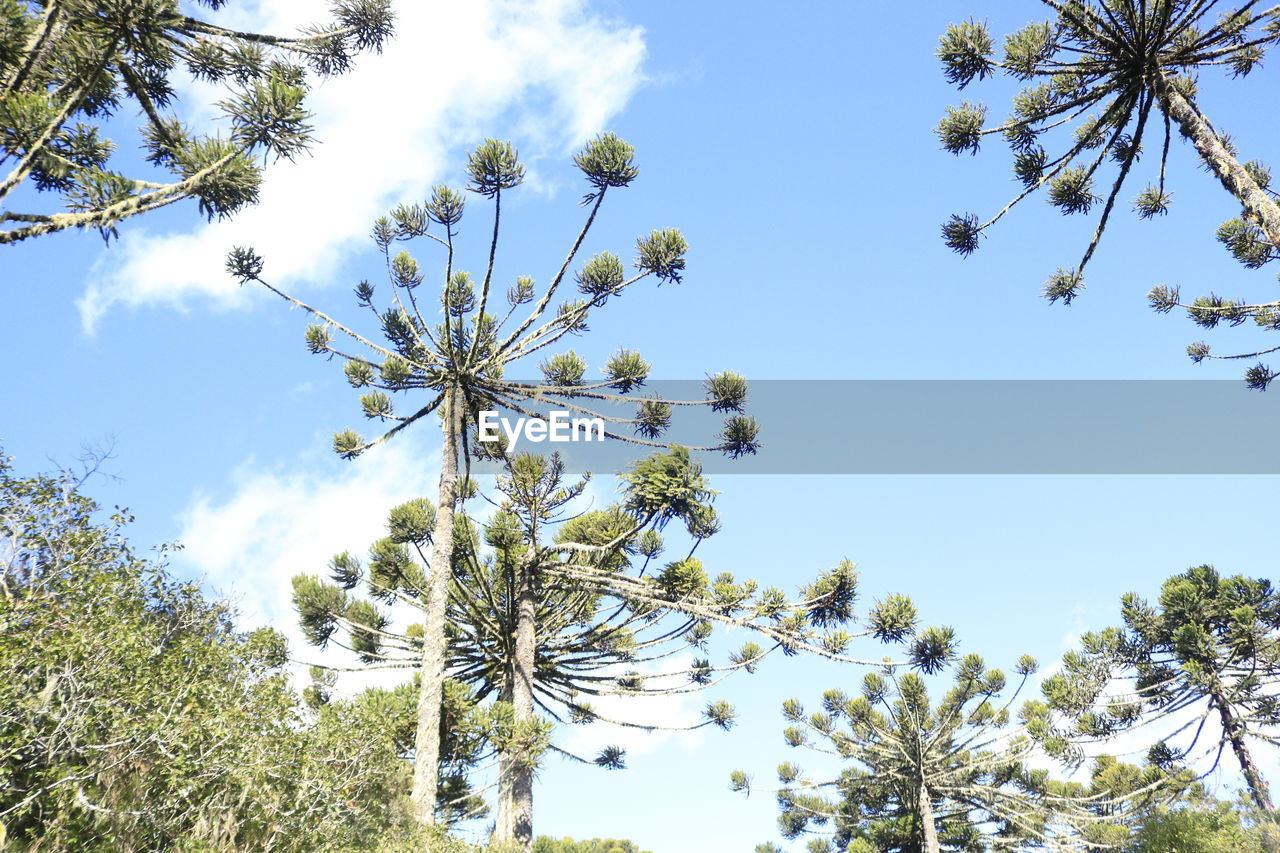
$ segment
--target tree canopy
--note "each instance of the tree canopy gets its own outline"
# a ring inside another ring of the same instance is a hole
[[[305,714],[283,668],[288,655],[284,638],[273,630],[237,631],[228,605],[206,599],[197,586],[172,579],[160,561],[137,556],[122,536],[127,514],[100,521],[98,509],[69,474],[18,477],[0,457],[0,672],[0,824],[16,850],[134,851],[251,849],[356,851],[374,849],[388,829],[404,823],[407,768],[382,725],[383,715],[363,700],[335,703],[316,716]]]
[[[688,243],[677,229],[656,230],[636,241],[635,274],[628,277],[620,258],[607,251],[594,256],[573,276],[581,299],[566,299],[550,310],[558,292],[563,300],[568,274],[610,190],[628,187],[639,175],[632,147],[613,133],[603,133],[588,142],[573,161],[591,188],[582,201],[590,210],[567,253],[540,296],[534,278],[520,275],[505,293],[508,309],[498,318],[495,271],[501,228],[502,193],[522,184],[525,171],[512,144],[489,138],[468,157],[469,190],[493,202],[492,234],[480,284],[455,264],[455,240],[465,207],[464,193],[440,184],[425,204],[401,205],[374,223],[372,236],[383,255],[390,288],[382,309],[375,308],[375,288],[366,279],[355,287],[356,302],[370,313],[386,345],[270,285],[263,277],[265,260],[249,247],[237,247],[228,255],[227,271],[243,283],[256,282],[319,320],[304,332],[310,352],[341,361],[347,381],[355,388],[375,388],[359,397],[364,417],[391,426],[369,441],[350,428],[335,434],[333,448],[343,458],[353,458],[393,437],[407,426],[438,412],[442,434],[442,462],[426,579],[428,594],[421,646],[420,700],[413,797],[419,819],[425,824],[434,820],[438,746],[437,719],[446,662],[446,613],[460,462],[469,466],[473,456],[504,455],[504,442],[483,443],[472,437],[483,411],[510,411],[545,426],[551,406],[631,429],[629,436],[613,427],[601,430],[607,439],[649,448],[667,448],[659,439],[670,428],[673,406],[705,407],[727,414],[723,429],[707,447],[735,457],[757,451],[758,424],[744,413],[748,388],[744,378],[727,371],[707,378],[705,400],[677,401],[639,393],[651,367],[637,352],[621,348],[609,361],[600,380],[585,381],[587,365],[572,349],[539,361],[542,382],[513,381],[506,374],[567,337],[586,333],[589,314],[644,279],[678,284],[683,279]],[[393,244],[418,239],[434,242],[443,254],[443,269],[433,283],[438,295],[418,299],[427,275],[407,250],[391,255]],[[636,405],[635,418],[610,416],[593,408],[603,403]],[[398,415],[389,393],[422,397],[409,415]],[[509,327],[518,310],[531,305],[523,319]]]
[[[1192,144],[1200,160],[1241,207],[1241,215],[1220,227],[1216,238],[1246,267],[1257,268],[1280,256],[1280,210],[1270,171],[1259,159],[1239,160],[1238,143],[1209,120],[1198,99],[1197,74],[1218,69],[1242,78],[1262,66],[1267,50],[1280,40],[1280,7],[1212,0],[1040,0],[1051,16],[1006,36],[1000,52],[986,24],[974,19],[948,26],[936,51],[948,81],[961,89],[999,73],[1024,85],[1014,97],[1008,118],[988,127],[988,106],[967,100],[949,108],[935,130],[944,149],[956,154],[977,154],[987,136],[1000,135],[1012,150],[1014,175],[1024,188],[994,215],[955,214],[941,227],[945,243],[963,256],[975,252],[983,236],[1018,204],[1043,188],[1047,202],[1066,215],[1097,215],[1097,227],[1076,264],[1057,270],[1044,285],[1045,298],[1070,304],[1084,287],[1084,272],[1136,167],[1147,174],[1149,183],[1132,198],[1132,211],[1145,220],[1169,213],[1174,198],[1165,178],[1174,128]],[[1162,313],[1181,306],[1196,323],[1210,328],[1224,322],[1235,326],[1251,318],[1263,329],[1280,330],[1280,304],[1270,300],[1240,301],[1209,295],[1184,304],[1177,288],[1160,285],[1148,294],[1153,307]],[[1245,373],[1251,387],[1264,388],[1277,374],[1260,362]],[[1194,362],[1213,357],[1206,343],[1192,344],[1187,351]],[[1254,358],[1276,350],[1270,348],[1227,358]]]
[[[1064,656],[1062,671],[1043,683],[1044,702],[1029,703],[1026,711],[1034,733],[1053,753],[1068,758],[1083,756],[1082,745],[1110,739],[1123,732],[1152,725],[1150,758],[1159,765],[1209,756],[1215,769],[1229,748],[1248,787],[1253,804],[1266,815],[1275,812],[1269,786],[1254,754],[1254,748],[1274,745],[1280,710],[1274,689],[1280,676],[1280,597],[1268,580],[1221,575],[1210,566],[1198,566],[1166,580],[1154,605],[1134,592],[1121,599],[1122,625],[1083,635],[1080,649]]]
[[[551,734],[550,723],[582,725],[598,721],[647,730],[682,727],[674,721],[660,725],[639,713],[600,712],[592,703],[599,699],[685,694],[710,688],[734,672],[754,672],[773,651],[789,655],[804,650],[851,662],[849,647],[865,637],[908,646],[905,664],[934,669],[951,657],[952,643],[941,629],[917,630],[915,608],[905,596],[893,596],[869,609],[863,631],[844,630],[853,619],[858,577],[848,561],[814,579],[791,601],[779,590],[722,572],[712,578],[692,552],[715,529],[707,525],[710,490],[683,447],[639,461],[626,476],[620,504],[585,512],[578,505],[587,479],[567,479],[557,456],[512,455],[485,503],[497,510],[486,519],[473,519],[465,510],[455,516],[448,624],[448,677],[471,686],[480,700],[492,699],[486,736],[499,756],[497,839],[532,844],[532,775],[546,750],[612,770],[625,766],[625,749],[610,745],[593,757],[568,753]],[[367,668],[411,667],[420,653],[426,590],[424,567],[437,512],[428,500],[417,499],[390,511],[387,537],[372,544],[367,562],[344,552],[330,561],[330,583],[310,574],[294,578],[294,599],[307,635],[317,645],[335,645],[356,654]],[[746,629],[769,646],[749,640],[715,664],[707,650],[717,624]],[[655,525],[680,519],[694,542],[688,553],[657,568],[666,543]],[[731,726],[736,712],[728,702],[708,701],[701,718],[683,727]]]
[[[121,220],[189,198],[197,199],[200,212],[211,219],[227,217],[256,200],[262,175],[256,157],[293,159],[309,147],[312,131],[304,105],[309,72],[322,77],[347,72],[356,53],[379,49],[392,32],[391,0],[335,0],[330,19],[290,37],[239,31],[186,14],[177,0],[0,0],[0,165],[9,169],[0,179],[0,243],[10,243],[70,228],[96,228],[108,238]],[[176,79],[184,75],[220,85],[228,96],[215,105],[227,123],[226,135],[199,134],[176,117]],[[128,107],[144,115],[139,137],[146,162],[140,165],[103,134],[108,123]],[[55,195],[67,212],[50,211],[40,196]],[[208,10],[219,10],[227,0],[199,0]]]
[[[575,841],[569,838],[554,839],[547,837],[538,837],[534,843],[533,849],[534,853],[647,853],[628,840],[602,839],[592,839],[588,841]]]

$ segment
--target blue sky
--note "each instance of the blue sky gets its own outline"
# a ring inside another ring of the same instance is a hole
[[[191,203],[126,223],[109,249],[94,234],[63,234],[5,248],[2,269],[6,298],[0,356],[10,365],[0,406],[3,447],[27,470],[74,458],[81,443],[115,437],[114,481],[95,486],[101,501],[135,511],[134,542],[184,541],[174,567],[239,600],[247,617],[292,630],[286,582],[339,550],[365,548],[390,503],[430,490],[438,461],[431,435],[407,435],[384,453],[346,464],[328,452],[331,432],[359,422],[358,407],[337,366],[309,357],[302,344],[303,316],[268,294],[241,290],[220,271],[227,246],[252,240],[268,259],[267,275],[311,302],[351,313],[350,286],[379,268],[366,235],[371,217],[443,180],[458,185],[466,150],[486,136],[512,139],[529,161],[531,181],[507,200],[500,275],[547,277],[578,224],[581,188],[567,160],[585,138],[607,127],[635,144],[642,177],[610,200],[586,250],[623,251],[651,228],[680,226],[692,244],[685,284],[637,292],[600,313],[576,348],[595,366],[620,345],[641,349],[658,378],[687,379],[730,367],[752,379],[1092,379],[1235,378],[1235,366],[1190,365],[1182,347],[1206,335],[1178,316],[1151,313],[1144,295],[1156,283],[1182,284],[1187,292],[1266,293],[1272,273],[1244,273],[1211,239],[1235,205],[1175,141],[1172,214],[1151,224],[1119,211],[1074,306],[1047,305],[1038,287],[1055,268],[1075,264],[1092,224],[1067,220],[1034,198],[1000,224],[975,256],[961,260],[940,243],[937,225],[953,212],[996,210],[1015,190],[1002,147],[958,159],[940,150],[930,128],[959,95],[944,82],[932,52],[944,27],[972,10],[1001,34],[1042,15],[1037,2],[1000,0],[960,4],[818,3],[781,11],[775,3],[404,3],[399,38],[386,54],[321,87],[312,100],[321,142],[310,161],[271,170],[262,204],[230,226],[205,227]],[[925,476],[719,476],[724,532],[698,551],[709,567],[788,586],[847,555],[862,567],[868,600],[898,589],[913,594],[928,621],[954,625],[966,648],[1006,667],[1024,650],[1050,662],[1082,631],[1108,624],[1124,591],[1154,592],[1163,577],[1204,561],[1232,573],[1271,576],[1274,550],[1251,520],[1275,514],[1275,477]],[[633,743],[630,770],[611,774],[552,761],[540,777],[538,831],[556,835],[629,837],[656,853],[741,849],[774,837],[772,799],[730,794],[726,774],[738,766],[765,778],[784,755],[778,702],[862,678],[857,670],[775,661],[727,688],[742,714],[737,731]],[[1246,157],[1265,156],[1274,133],[1257,101],[1275,81],[1267,69],[1242,82],[1203,81],[1202,108],[1238,140]],[[232,4],[236,22],[276,30],[310,18],[321,3]],[[1010,89],[998,81],[963,93],[1004,113]],[[1226,348],[1254,340],[1244,329],[1216,334]],[[473,198],[469,235],[483,235],[487,219]],[[194,121],[202,119],[201,90],[186,90]]]

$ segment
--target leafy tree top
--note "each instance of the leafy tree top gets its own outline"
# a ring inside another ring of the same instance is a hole
[[[10,243],[74,227],[93,227],[109,238],[121,220],[192,196],[209,219],[227,217],[257,198],[261,171],[255,156],[293,158],[308,147],[311,129],[303,103],[309,71],[325,76],[347,72],[356,53],[379,49],[392,32],[391,0],[334,0],[329,20],[290,37],[238,31],[186,14],[177,0],[40,0],[36,2],[0,0],[0,165],[9,169],[0,179],[0,243]],[[230,125],[227,136],[197,134],[177,118],[173,74],[185,74],[224,86],[228,97],[216,105]],[[104,124],[126,108],[142,112],[141,143],[147,162],[156,169],[126,175],[114,142],[103,135]],[[40,209],[37,194],[18,195],[22,186],[58,197],[68,213]],[[202,0],[201,5],[217,11],[226,0]]]
[[[1225,749],[1233,750],[1260,808],[1270,803],[1266,784],[1251,755],[1249,744],[1271,745],[1275,741],[1280,709],[1275,694],[1280,678],[1280,596],[1268,580],[1221,575],[1210,566],[1199,566],[1166,580],[1155,604],[1132,592],[1122,598],[1123,624],[1082,636],[1080,649],[1064,655],[1062,671],[1043,682],[1043,702],[1028,703],[1025,713],[1035,736],[1058,756],[1079,762],[1084,746],[1142,726],[1157,725],[1148,759],[1161,767],[1209,755],[1216,769]]]
[[[502,410],[545,422],[549,406],[605,421],[607,438],[647,447],[668,447],[660,438],[670,426],[674,409],[683,406],[705,407],[730,414],[714,444],[702,446],[736,456],[755,452],[758,446],[756,422],[743,414],[748,388],[743,378],[727,371],[707,378],[703,400],[672,400],[641,394],[651,365],[633,350],[619,349],[603,367],[600,378],[588,378],[588,364],[572,350],[550,355],[552,346],[587,331],[590,314],[645,279],[674,284],[683,280],[687,242],[677,229],[658,230],[637,239],[631,275],[616,254],[600,252],[569,274],[608,193],[629,186],[638,174],[631,145],[607,132],[588,142],[573,160],[591,188],[583,201],[589,211],[563,262],[540,291],[533,278],[519,275],[502,296],[495,274],[504,193],[520,186],[525,172],[511,143],[487,140],[468,156],[468,190],[493,201],[493,224],[483,275],[472,276],[455,263],[455,242],[466,205],[464,193],[439,185],[425,204],[401,205],[374,223],[373,238],[383,254],[389,287],[382,308],[375,307],[376,288],[365,280],[354,289],[358,304],[371,314],[382,342],[282,292],[262,279],[264,260],[251,249],[239,247],[228,256],[227,269],[242,282],[257,282],[312,314],[319,322],[306,330],[306,344],[313,353],[340,359],[351,386],[370,390],[359,398],[364,417],[391,426],[370,440],[349,429],[335,434],[334,450],[349,459],[390,438],[409,425],[440,409],[452,393],[458,396],[462,445],[471,455],[502,455],[500,443],[478,447],[473,433],[480,410]],[[392,251],[399,243],[424,239],[444,253],[441,274],[431,278],[408,251]],[[424,404],[401,416],[388,394],[426,392]],[[513,367],[536,368],[543,380],[530,383],[505,378]],[[634,417],[616,416],[596,409],[620,404],[636,406]]]
[[[849,562],[821,575],[791,601],[781,591],[721,573],[712,578],[691,552],[658,568],[666,543],[654,525],[663,518],[682,521],[696,545],[719,526],[708,523],[710,489],[682,447],[638,462],[626,479],[619,505],[585,512],[570,511],[586,480],[567,480],[556,457],[514,455],[496,484],[493,515],[481,522],[461,513],[455,516],[449,609],[449,674],[474,686],[478,698],[507,696],[515,655],[518,586],[523,572],[534,572],[538,592],[534,680],[535,704],[553,720],[577,724],[599,721],[650,730],[659,727],[647,720],[605,716],[591,705],[594,698],[666,695],[704,690],[735,671],[753,672],[770,653],[806,650],[849,661],[848,647],[862,636],[907,644],[911,664],[935,668],[951,657],[953,644],[941,629],[917,633],[915,607],[898,595],[872,608],[865,631],[843,630],[853,617],[858,577]],[[294,579],[294,600],[309,640],[318,645],[336,645],[354,652],[368,669],[412,666],[420,653],[427,576],[431,570],[429,548],[437,510],[421,498],[391,510],[387,537],[373,544],[366,562],[344,552],[331,561],[331,583],[307,574]],[[745,643],[718,665],[705,655],[715,623],[746,627],[772,644]],[[710,701],[695,726],[730,727],[736,714],[728,702]],[[612,769],[623,766],[625,752],[610,746],[594,758],[572,757]],[[498,718],[498,739],[513,737],[511,726]]]
[[[1217,237],[1245,267],[1256,268],[1280,256],[1280,212],[1270,170],[1258,160],[1239,161],[1234,141],[1211,123],[1198,104],[1197,74],[1221,68],[1240,78],[1260,67],[1268,49],[1280,39],[1280,6],[1215,0],[1041,0],[1051,16],[1008,35],[1000,48],[984,23],[972,20],[949,26],[937,51],[947,79],[961,89],[999,73],[1022,83],[1007,119],[989,126],[987,105],[967,100],[949,108],[935,130],[944,148],[954,154],[978,153],[986,136],[1000,135],[1013,151],[1013,174],[1024,188],[1006,205],[987,218],[971,213],[953,215],[941,228],[946,244],[964,256],[976,250],[982,237],[1017,204],[1043,188],[1047,202],[1066,215],[1097,215],[1097,225],[1077,264],[1054,273],[1043,286],[1046,298],[1070,304],[1084,286],[1084,274],[1131,175],[1145,170],[1150,182],[1131,200],[1133,211],[1146,220],[1168,213],[1174,197],[1165,180],[1174,127],[1193,144],[1202,163],[1241,204],[1242,216],[1223,225]],[[1183,304],[1176,288],[1161,286],[1150,292],[1151,304],[1160,312],[1183,306],[1195,322],[1207,327],[1254,318],[1265,329],[1280,328],[1276,303],[1229,300],[1212,295]],[[1251,387],[1265,387],[1275,374],[1260,364],[1245,375]],[[1208,346],[1200,342],[1187,350],[1195,361],[1210,357]],[[1271,349],[1232,357],[1258,357]]]
[[[534,853],[647,853],[628,840],[604,839],[592,839],[588,841],[576,841],[570,838],[554,839],[543,835],[534,840],[533,849]]]
[[[1193,772],[1185,768],[1162,767],[1148,763],[1140,766],[1122,761],[1104,753],[1093,760],[1087,781],[1050,781],[1050,790],[1061,796],[1073,798],[1099,819],[1081,826],[1081,843],[1100,849],[1128,850],[1145,827],[1157,822],[1175,806],[1201,807],[1211,800],[1204,786],[1195,780]]]
[[[174,579],[160,561],[139,557],[124,537],[127,513],[101,520],[96,504],[81,491],[81,479],[68,474],[16,476],[0,455],[0,672],[0,831],[16,848],[76,850],[273,849],[290,853],[320,849],[373,849],[380,837],[397,832],[407,770],[373,708],[338,701],[317,716],[304,715],[283,668],[288,656],[284,638],[274,630],[238,631],[227,603],[206,598],[196,585]]]

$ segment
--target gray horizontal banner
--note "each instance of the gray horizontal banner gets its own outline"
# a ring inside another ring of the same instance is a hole
[[[1280,433],[1280,392],[1261,393],[1248,390],[1241,381],[943,380],[769,380],[750,383],[745,411],[760,427],[758,453],[733,459],[712,450],[696,453],[708,474],[1280,474],[1280,455],[1274,448]],[[516,452],[559,453],[570,470],[610,474],[622,470],[650,449],[614,439],[598,440],[600,429],[585,422],[590,416],[574,406],[601,414],[606,432],[634,437],[636,405],[578,398],[564,403],[550,398],[529,409],[546,415],[561,412],[539,440],[540,426],[516,438]],[[658,441],[694,446],[716,445],[726,415],[704,406],[673,405],[669,426]],[[627,395],[688,402],[706,399],[700,380],[653,381]],[[498,409],[487,421],[494,436],[502,432],[501,417],[514,429],[519,413]],[[473,471],[493,470],[490,464],[473,463]]]

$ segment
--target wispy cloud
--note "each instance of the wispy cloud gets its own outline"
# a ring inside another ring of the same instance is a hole
[[[142,219],[122,229],[122,239],[95,264],[78,305],[84,328],[89,332],[113,306],[161,305],[183,310],[198,302],[224,308],[242,304],[249,296],[223,270],[225,254],[233,245],[253,245],[267,257],[273,282],[325,282],[347,254],[363,247],[370,221],[396,202],[418,200],[444,176],[451,154],[493,132],[496,125],[516,129],[523,150],[557,152],[573,147],[604,127],[643,81],[644,40],[639,28],[594,14],[585,0],[471,0],[467,3],[403,0],[397,3],[397,35],[381,56],[361,56],[353,73],[323,82],[309,97],[318,141],[311,156],[270,166],[258,205],[228,222],[204,224],[184,232],[154,233]],[[235,25],[279,31],[322,17],[323,5],[312,0],[274,0],[237,17]],[[206,88],[194,83],[182,93],[195,111],[193,121],[208,123],[210,116],[198,106],[217,98]]]
[[[291,601],[291,578],[302,573],[325,575],[328,560],[344,549],[361,556],[373,541],[385,535],[387,512],[397,504],[422,495],[434,499],[439,468],[439,451],[431,453],[410,435],[399,441],[371,450],[356,463],[343,462],[317,449],[287,466],[264,471],[250,458],[233,474],[231,494],[220,499],[197,495],[181,515],[179,539],[185,546],[177,561],[198,576],[215,592],[231,599],[240,609],[240,625],[246,629],[266,625],[277,629],[289,637],[291,653],[298,659],[334,661],[327,652],[312,649],[301,636]],[[362,686],[370,680],[356,679]]]

